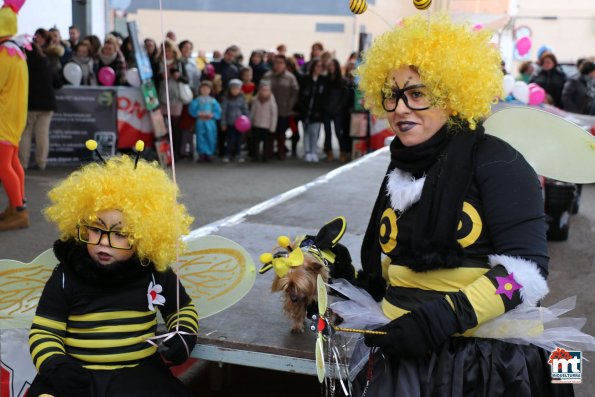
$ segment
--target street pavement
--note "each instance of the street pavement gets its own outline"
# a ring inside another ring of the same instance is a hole
[[[359,262],[359,246],[379,184],[389,158],[385,153],[341,169],[337,162],[310,164],[293,158],[284,162],[229,164],[215,163],[211,164],[177,163],[176,178],[182,193],[182,199],[195,219],[192,229],[198,229],[197,233],[209,231],[231,238],[243,245],[254,258],[272,247],[275,237],[283,232],[293,235],[298,232],[314,232],[327,220],[337,215],[346,215],[348,222],[348,230],[344,242],[350,247],[354,261]],[[570,218],[570,238],[564,242],[549,242],[549,249],[551,257],[549,283],[551,291],[542,304],[547,306],[571,295],[577,295],[577,308],[568,316],[588,318],[584,331],[595,335],[595,294],[592,287],[595,280],[595,246],[593,239],[595,228],[595,185],[584,186],[580,212]],[[0,233],[0,258],[9,258],[29,262],[50,246],[56,237],[56,229],[42,218],[41,210],[47,203],[46,194],[50,187],[70,172],[73,168],[54,168],[44,171],[28,171],[26,179],[27,196],[32,225],[29,229]],[[226,375],[242,381],[236,383],[240,390],[263,390],[263,384],[278,385],[283,391],[290,384],[290,395],[312,395],[319,390],[310,377],[230,366]],[[583,362],[583,384],[575,386],[577,396],[585,397],[595,395],[595,353],[585,353],[590,362]],[[205,382],[214,378],[204,372],[197,375],[202,381],[190,381],[202,395],[211,395]],[[239,218],[240,224],[227,225],[222,220],[250,208],[254,209]],[[273,197],[279,198],[277,205],[271,202],[263,208],[253,207]],[[0,199],[0,208],[6,207],[6,199],[3,195]],[[278,196],[288,192],[293,194],[286,199]],[[305,185],[303,190],[291,190]],[[230,395],[229,391],[219,395]]]

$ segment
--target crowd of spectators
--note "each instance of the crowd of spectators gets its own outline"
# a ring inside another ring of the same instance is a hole
[[[175,159],[191,158],[199,162],[210,162],[217,158],[225,162],[251,159],[256,161],[283,160],[288,156],[298,157],[298,141],[303,138],[303,151],[299,154],[306,162],[333,161],[337,152],[342,163],[351,160],[352,142],[349,132],[355,97],[355,71],[357,55],[353,53],[345,62],[341,62],[319,42],[313,44],[308,58],[301,54],[289,52],[286,45],[281,44],[275,50],[253,50],[247,60],[239,47],[233,45],[221,52],[216,50],[208,56],[204,51],[195,51],[193,42],[186,40],[178,41],[175,33],[170,31],[161,44],[150,38],[143,40],[152,67],[153,79],[159,98],[163,115],[171,119]],[[67,40],[63,40],[58,29],[39,29],[35,32],[33,48],[28,58],[31,77],[30,113],[20,152],[23,164],[28,164],[31,139],[34,135],[37,142],[36,164],[43,169],[47,161],[49,121],[56,106],[53,91],[65,84],[72,84],[63,72],[69,63],[75,63],[81,70],[80,86],[103,85],[127,85],[127,70],[137,66],[131,39],[112,31],[103,41],[95,35],[81,36],[76,26],[70,26]],[[544,52],[535,63],[526,61],[520,65],[517,80],[539,84],[547,93],[546,102],[571,112],[595,115],[595,65],[592,59],[580,59],[577,64],[578,74],[566,76],[552,52]],[[238,131],[235,121],[241,116],[249,117],[253,127],[247,131]],[[115,79],[107,84],[100,78],[101,69],[109,68]],[[334,131],[338,145],[338,152],[332,146]],[[324,130],[323,143],[318,147],[319,135]],[[190,98],[184,93],[187,87],[192,94]]]

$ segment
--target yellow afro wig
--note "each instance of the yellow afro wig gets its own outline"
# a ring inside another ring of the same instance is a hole
[[[193,218],[187,214],[185,206],[177,202],[179,191],[166,172],[155,163],[149,163],[141,159],[134,170],[134,160],[127,156],[111,157],[105,164],[91,163],[76,171],[56,186],[48,193],[51,203],[44,211],[47,218],[58,226],[61,239],[77,238],[77,226],[82,222],[95,222],[97,212],[114,209],[122,212],[125,223],[122,231],[131,235],[131,240],[141,261],[151,260],[158,271],[164,271],[176,258],[176,246],[183,250],[181,236],[188,233]]]
[[[477,121],[489,115],[492,103],[499,97],[503,97],[503,91],[500,53],[490,43],[491,33],[486,30],[475,31],[468,25],[456,24],[444,15],[437,15],[428,20],[424,15],[403,19],[403,25],[385,33],[377,38],[370,49],[364,55],[364,61],[358,69],[360,78],[359,87],[364,93],[366,105],[378,117],[384,116],[385,112],[382,107],[382,91],[387,89],[385,82],[391,71],[407,66],[413,66],[419,74],[421,80],[427,87],[432,96],[432,105],[436,108],[444,109],[452,115],[468,122],[470,127],[474,129]]]

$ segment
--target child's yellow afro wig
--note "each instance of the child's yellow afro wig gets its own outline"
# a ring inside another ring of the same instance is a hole
[[[486,30],[475,31],[467,24],[456,24],[444,15],[431,16],[429,21],[424,15],[404,19],[402,25],[391,30],[378,37],[370,48],[364,55],[364,61],[358,69],[360,78],[359,87],[364,93],[366,105],[378,117],[384,116],[381,94],[390,71],[407,66],[415,67],[421,79],[432,95],[432,107],[444,109],[450,114],[468,122],[473,130],[477,121],[489,115],[492,103],[503,94],[501,59],[499,52],[490,43],[491,33]]]
[[[51,203],[44,211],[47,218],[58,226],[61,240],[77,238],[77,226],[82,222],[95,222],[97,213],[105,210],[116,209],[123,213],[125,225],[122,231],[131,235],[131,240],[141,261],[150,260],[158,271],[164,271],[176,258],[176,246],[183,250],[181,235],[189,233],[189,227],[193,220],[187,213],[185,206],[177,202],[179,191],[167,174],[157,163],[149,163],[141,159],[135,170],[134,161],[128,155],[109,158],[105,164],[91,163],[76,171],[56,186],[48,193]]]

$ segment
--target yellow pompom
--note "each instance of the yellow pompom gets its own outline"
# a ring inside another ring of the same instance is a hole
[[[430,7],[432,0],[413,0],[413,5],[419,10],[424,10]]]
[[[363,14],[367,9],[367,1],[365,0],[350,0],[349,7],[352,13],[357,14]]]
[[[144,149],[144,142],[142,140],[138,140],[135,145],[135,150],[138,152],[142,152]]]
[[[287,236],[279,236],[277,239],[277,241],[278,245],[284,248],[290,246],[291,241],[289,237]]]
[[[92,151],[96,150],[98,145],[96,141],[90,139],[85,142],[85,145],[88,150]]]
[[[273,255],[270,253],[264,253],[260,255],[259,259],[261,263],[266,264],[270,263],[273,259]]]

